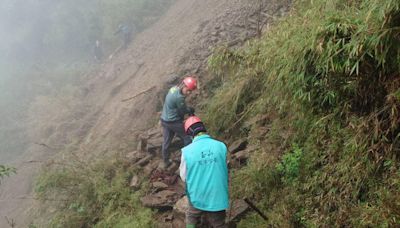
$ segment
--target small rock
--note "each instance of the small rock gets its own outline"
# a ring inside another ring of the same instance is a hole
[[[138,176],[134,175],[136,176],[133,176],[130,182],[130,187],[135,189],[139,187],[140,184]]]
[[[173,162],[167,169],[167,172],[171,173],[175,173],[179,168],[179,165],[177,163]]]
[[[150,152],[157,152],[161,150],[163,139],[162,135],[156,138],[151,138],[147,140],[147,151]],[[181,141],[178,137],[174,137],[174,138],[170,144],[169,150],[171,151],[182,148],[183,146]]]
[[[153,182],[152,184],[153,188],[157,189],[158,190],[163,190],[169,187],[168,186],[168,185],[162,182],[156,181],[158,182]]]
[[[249,207],[245,201],[243,200],[233,200],[231,205],[230,210],[227,211],[227,220],[230,222],[236,219],[239,219],[244,216],[247,211],[248,213]]]
[[[127,156],[125,156],[128,161],[133,163],[136,162],[141,159],[145,157],[147,155],[138,151],[134,151],[132,152],[131,152],[127,154],[125,155]]]
[[[183,215],[184,216],[188,207],[188,200],[187,196],[185,196],[183,197],[177,201],[173,208],[174,209],[174,213],[181,216]]]
[[[137,151],[144,152],[148,151],[147,150],[147,139],[142,136],[140,137],[139,138],[139,139],[137,147]]]
[[[157,165],[155,166],[152,164],[148,164],[150,165],[146,165],[143,170],[144,175],[146,176],[150,176],[152,173],[157,167]]]
[[[163,142],[163,137],[161,136],[162,137],[152,138],[148,139],[147,144],[147,151],[150,152],[155,152],[159,150],[160,150],[161,146]]]
[[[244,151],[240,151],[234,154],[232,157],[240,161],[246,161],[250,156],[250,152],[247,150],[242,150]]]
[[[170,214],[168,214],[163,218],[164,222],[168,222],[172,221],[174,217],[172,213]]]
[[[141,198],[141,202],[143,206],[151,208],[164,210],[167,209],[172,209],[178,197],[176,192],[168,190],[164,190],[152,195],[148,195]]]
[[[149,138],[153,138],[162,137],[162,129],[159,127],[155,127],[147,131],[147,134]]]
[[[233,154],[237,152],[245,149],[248,143],[247,139],[240,139],[238,140],[237,140],[230,145],[228,149],[229,149],[229,152]]]
[[[150,161],[153,156],[150,154],[147,155],[147,156],[138,161],[135,165],[138,166],[142,166],[142,167],[148,163]]]

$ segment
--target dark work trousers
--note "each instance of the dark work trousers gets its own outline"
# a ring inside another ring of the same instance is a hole
[[[184,126],[182,121],[175,121],[169,122],[161,120],[161,122],[163,129],[163,136],[162,153],[163,159],[165,163],[168,163],[169,159],[169,153],[168,149],[172,140],[175,135],[176,134],[183,142],[184,146],[185,146],[191,143],[191,137],[190,137],[184,133]]]
[[[192,204],[189,201],[185,216],[186,218],[186,227],[198,227],[198,226],[201,221],[201,219],[202,215],[204,219],[206,219],[210,226],[214,228],[226,228],[228,227],[226,223],[225,222],[226,214],[225,210],[221,211],[213,212],[204,211],[194,208]]]

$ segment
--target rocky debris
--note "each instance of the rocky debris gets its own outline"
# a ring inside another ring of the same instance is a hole
[[[157,152],[161,151],[161,147],[163,142],[163,138],[162,136],[160,137],[152,138],[148,139],[147,150],[147,151],[152,152]]]
[[[172,164],[167,168],[167,172],[171,173],[175,173],[179,168],[179,164],[175,163],[177,162],[172,162]]]
[[[239,168],[246,164],[251,155],[257,148],[256,146],[250,146],[242,150],[231,155],[230,164],[231,162],[230,167],[235,168]]]
[[[228,224],[233,222],[234,220],[238,220],[244,216],[249,210],[250,209],[247,203],[243,200],[239,199],[240,200],[234,200],[231,202],[231,206],[227,212],[227,220]]]
[[[136,175],[134,176],[133,176],[130,182],[130,185],[129,186],[134,189],[136,189],[140,186],[140,182],[138,176]]]
[[[173,208],[174,209],[174,213],[176,217],[186,218],[185,217],[185,213],[188,207],[188,200],[187,196],[185,196],[183,197],[177,201]]]
[[[248,143],[247,139],[241,139],[237,140],[230,145],[228,149],[231,154],[233,154],[237,152],[245,149]]]
[[[187,227],[185,225],[184,218],[177,218],[172,211],[167,211],[169,212],[164,212],[159,216],[157,216],[157,220],[159,224],[157,224],[157,227],[162,228],[183,228]]]
[[[125,157],[126,157],[126,158],[129,162],[134,163],[145,157],[147,155],[144,153],[142,153],[138,151],[135,151],[127,153]]]
[[[157,218],[160,227],[185,227],[185,212],[188,206],[188,199],[185,195],[185,183],[180,180],[179,175],[179,167],[181,155],[177,150],[180,148],[181,141],[177,138],[172,142],[176,149],[171,148],[171,154],[172,164],[166,170],[162,170],[157,167],[162,163],[160,151],[163,140],[160,128],[157,126],[140,135],[138,139],[139,141],[136,151],[131,152],[126,155],[128,161],[135,166],[142,167],[144,175],[149,177],[150,183],[150,193],[140,199],[143,206],[150,208],[159,210]],[[229,149],[231,153],[231,160],[235,167],[240,168],[246,162],[255,147],[247,147],[248,142],[247,139],[241,139],[232,143]],[[232,203],[232,207],[227,213],[227,222],[232,225],[239,220],[249,209],[248,205],[242,200],[236,200]],[[133,176],[130,183],[131,189],[136,189],[140,187],[140,181],[138,176]]]
[[[154,158],[145,166],[144,165],[143,171],[145,176],[152,176],[150,175],[154,172],[153,171],[157,169],[159,164],[160,164],[161,161],[162,160],[156,157]]]
[[[168,213],[167,215],[163,217],[163,221],[165,222],[169,222],[172,221],[174,217],[172,213]]]
[[[168,188],[168,185],[160,181],[157,181],[152,183],[152,188],[156,190],[157,192],[161,190],[164,190]]]
[[[243,150],[238,152],[233,155],[232,154],[232,158],[237,160],[239,163],[243,163],[247,161],[250,156],[250,154],[248,150]]]
[[[161,181],[167,184],[168,185],[173,185],[177,182],[178,178],[178,175],[174,174],[170,174],[159,170],[155,170],[151,176],[150,179],[151,182]]]
[[[153,138],[149,138],[147,142],[147,151],[155,153],[160,154],[163,141],[163,138],[161,134],[161,136],[155,135],[158,137]],[[174,138],[171,143],[169,149],[170,151],[179,150],[183,145],[181,141],[178,137],[174,137]]]
[[[147,155],[143,158],[138,161],[135,165],[136,166],[140,166],[142,167],[149,163],[149,162],[153,157],[153,155],[149,154]]]
[[[153,138],[162,137],[162,129],[158,126],[156,127],[155,127],[151,129],[150,128],[147,132],[147,137],[149,138]]]
[[[180,197],[178,193],[174,191],[166,190],[165,190],[149,195],[145,196],[140,199],[143,206],[155,209],[164,210],[171,210],[176,202],[179,198]]]
[[[137,147],[137,151],[143,152],[147,152],[147,138],[145,138],[142,134],[139,138]]]

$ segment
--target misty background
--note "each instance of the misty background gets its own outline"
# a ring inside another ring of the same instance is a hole
[[[57,129],[53,126],[46,126],[49,117],[62,114],[63,108],[79,90],[79,84],[84,74],[100,66],[101,62],[94,60],[94,51],[95,41],[99,39],[104,56],[102,61],[106,61],[107,56],[123,44],[121,37],[115,34],[120,24],[128,25],[134,28],[133,38],[139,32],[156,21],[173,0],[62,0],[58,1],[50,0],[1,0],[0,5],[0,114],[0,164],[11,162],[35,143],[39,143],[52,135]]]

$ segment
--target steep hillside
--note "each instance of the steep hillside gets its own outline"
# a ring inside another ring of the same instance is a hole
[[[30,223],[35,198],[32,194],[32,177],[41,163],[46,161],[55,153],[68,155],[72,152],[80,156],[100,158],[109,152],[117,151],[128,152],[135,148],[137,135],[141,130],[149,128],[157,124],[162,100],[166,89],[187,73],[196,73],[200,80],[200,91],[191,101],[199,100],[204,97],[208,86],[201,83],[209,80],[207,70],[207,57],[211,54],[214,47],[225,45],[230,47],[242,45],[245,41],[268,29],[267,24],[286,12],[289,1],[263,1],[261,8],[257,1],[225,0],[221,1],[207,0],[203,1],[187,0],[178,0],[162,18],[150,28],[139,34],[127,49],[115,53],[94,72],[86,75],[82,78],[82,88],[69,91],[68,96],[57,98],[57,102],[38,100],[31,133],[32,141],[37,143],[20,161],[15,163],[19,173],[13,176],[1,185],[0,226],[7,226],[7,221],[3,218],[6,216],[17,221],[17,227],[23,227]],[[127,101],[122,100],[137,96]],[[265,25],[262,29],[261,24]]]
[[[239,226],[244,227],[399,227],[400,222],[400,167],[399,154],[400,120],[399,116],[400,104],[400,38],[400,2],[396,0],[335,0],[331,1],[314,0],[310,1],[295,1],[291,13],[261,38],[240,49],[221,48],[210,59],[210,66],[216,77],[220,78],[220,85],[206,107],[206,120],[214,133],[222,137],[245,138],[252,147],[240,155],[247,163],[246,167],[233,171],[232,196],[252,198],[268,219],[264,220],[255,213],[242,220]]]
[[[221,44],[238,45],[257,34],[257,5],[244,1],[178,1],[165,16],[154,26],[137,37],[127,52],[117,54],[113,60],[105,63],[101,71],[96,74],[88,76],[87,97],[89,104],[97,104],[101,109],[96,110],[96,120],[82,146],[98,148],[102,146],[116,148],[112,143],[116,138],[119,144],[123,138],[131,142],[135,130],[146,128],[151,124],[157,123],[158,117],[157,113],[160,109],[165,90],[172,84],[177,82],[184,74],[195,73],[200,77],[200,85],[205,74],[207,57],[211,54],[212,48]],[[281,7],[287,3],[279,3],[272,1],[265,5],[267,14],[262,15],[264,21],[266,15],[273,15],[284,12],[286,8]],[[129,98],[149,89],[149,91],[126,102],[121,102],[124,98]],[[104,138],[111,140],[104,145]]]

